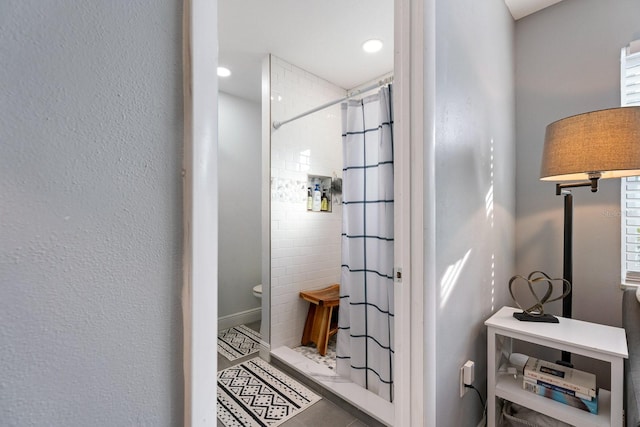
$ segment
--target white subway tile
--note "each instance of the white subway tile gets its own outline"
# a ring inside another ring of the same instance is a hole
[[[340,275],[340,254],[341,215],[334,205],[334,213],[310,213],[306,211],[306,187],[307,173],[328,176],[342,175],[340,107],[336,106],[285,125],[272,135],[272,176],[278,177],[278,194],[272,198],[272,219],[277,223],[272,228],[272,336],[272,347],[288,343],[299,343],[308,305],[298,297],[300,290],[317,288],[336,282]],[[283,120],[331,100],[344,96],[343,90],[279,58],[274,57],[272,75],[272,90],[282,97],[282,102],[272,102],[272,114],[275,120]]]

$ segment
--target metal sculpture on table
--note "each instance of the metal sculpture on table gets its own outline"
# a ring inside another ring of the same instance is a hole
[[[559,320],[554,316],[544,312],[544,304],[563,299],[571,293],[571,284],[568,280],[561,278],[551,278],[545,273],[541,271],[533,271],[526,277],[519,275],[513,276],[509,281],[509,291],[512,298],[515,303],[524,312],[512,314],[515,318],[521,321],[528,321],[552,323],[559,323]],[[520,286],[526,284],[529,291],[535,300],[534,304],[525,309],[516,298],[514,294],[514,286]],[[554,282],[562,283],[562,293],[552,298],[554,287]],[[539,296],[535,289],[546,283],[546,291],[542,297]]]

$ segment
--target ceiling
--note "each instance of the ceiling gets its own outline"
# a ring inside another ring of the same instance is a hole
[[[233,75],[219,79],[219,87],[221,91],[258,102],[261,96],[261,65],[264,57],[270,53],[345,89],[350,89],[375,79],[393,70],[393,0],[332,0],[312,1],[290,0],[218,0],[219,64],[230,69]],[[562,0],[504,0],[515,20],[556,3]],[[375,37],[384,42],[383,50],[375,54],[365,53],[361,48],[362,42]]]
[[[512,15],[515,20],[517,20],[554,4],[558,3],[563,0],[504,0]]]

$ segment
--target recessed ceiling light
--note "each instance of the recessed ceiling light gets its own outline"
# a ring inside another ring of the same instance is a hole
[[[217,70],[217,75],[220,77],[227,77],[231,75],[231,71],[227,68],[225,67],[218,67]]]
[[[362,47],[364,51],[369,53],[373,53],[377,52],[381,50],[383,45],[382,41],[377,39],[366,40],[362,45]]]

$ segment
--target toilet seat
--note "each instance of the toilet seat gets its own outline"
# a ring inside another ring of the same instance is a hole
[[[253,295],[257,297],[257,298],[261,298],[262,296],[262,284],[259,284],[253,287]]]

